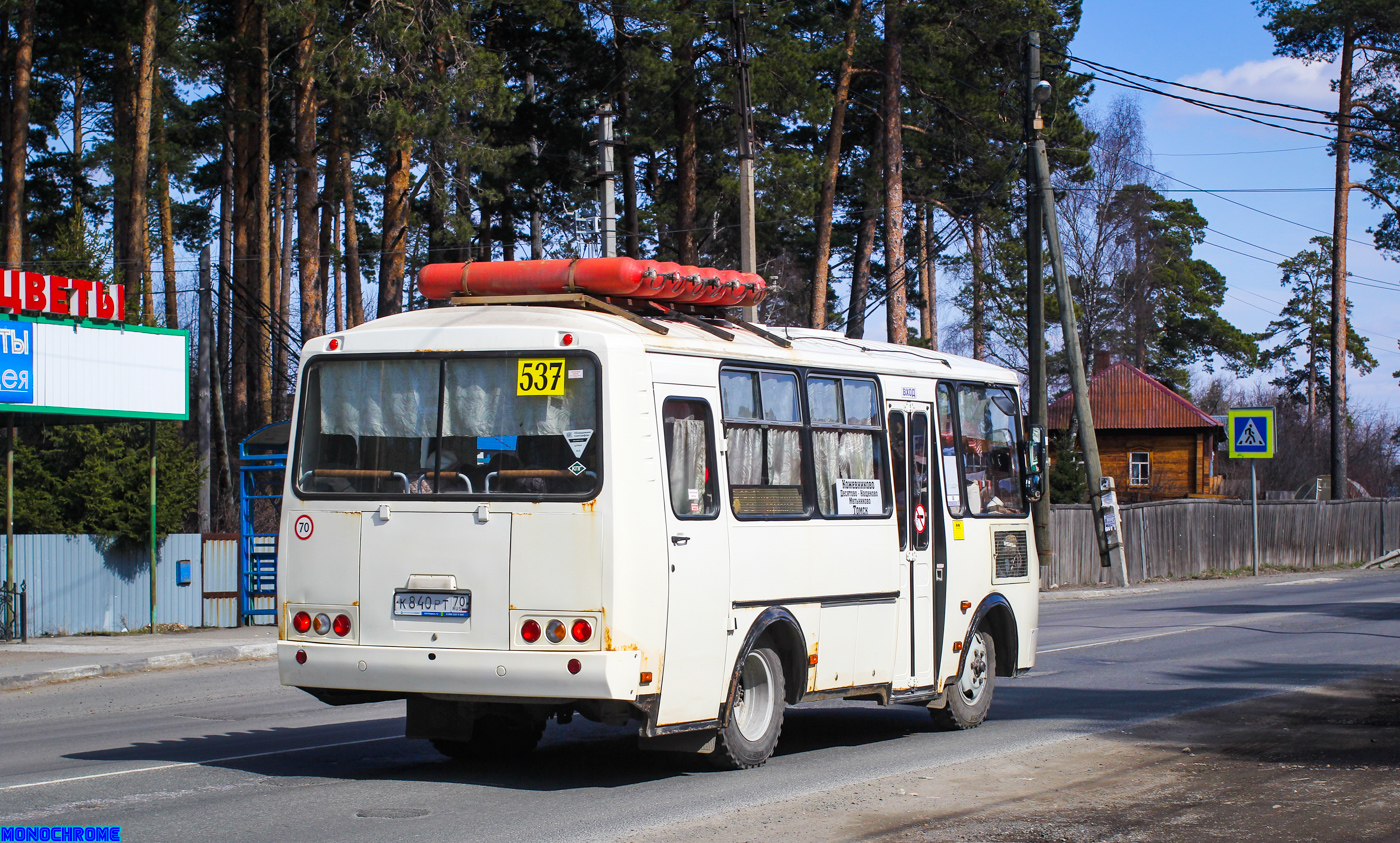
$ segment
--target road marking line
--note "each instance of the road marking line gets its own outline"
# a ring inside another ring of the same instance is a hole
[[[1213,628],[1209,626],[1196,626],[1141,636],[1104,641],[1047,649],[1041,649],[1036,652],[1039,654],[1052,653],[1073,650],[1153,639],[1183,633]]]
[[[1263,587],[1276,587],[1318,583],[1335,582],[1343,580],[1339,577],[1314,577],[1314,578],[1259,584]]]
[[[53,784],[57,784],[130,774],[220,763],[283,754],[316,750],[376,742],[402,738],[398,734],[383,737],[285,749],[274,750],[188,762],[179,762],[76,776],[4,786],[0,786],[0,792],[22,789]]]

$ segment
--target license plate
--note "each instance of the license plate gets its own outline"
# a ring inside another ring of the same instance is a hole
[[[395,594],[393,614],[397,616],[451,617],[470,618],[470,593],[443,593],[402,591]]]

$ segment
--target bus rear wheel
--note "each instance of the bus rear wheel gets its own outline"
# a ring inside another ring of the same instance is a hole
[[[985,630],[978,630],[970,637],[962,668],[955,684],[945,692],[945,706],[941,708],[929,708],[930,713],[936,725],[945,730],[965,730],[975,728],[985,720],[992,701],[996,671],[996,656],[994,640]]]
[[[431,743],[440,753],[456,760],[498,760],[526,755],[534,749],[542,736],[545,725],[543,721],[526,721],[495,715],[486,715],[475,720],[471,740],[432,739]]]
[[[713,764],[722,769],[738,770],[761,766],[771,756],[779,739],[786,702],[785,679],[780,658],[772,648],[760,645],[746,654],[741,665],[734,701],[729,712],[728,723],[718,732],[715,751],[709,756]]]

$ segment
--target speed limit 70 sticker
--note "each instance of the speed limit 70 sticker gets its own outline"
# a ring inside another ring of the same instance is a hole
[[[294,532],[298,539],[305,540],[311,537],[314,531],[314,525],[310,515],[302,514],[294,521]]]

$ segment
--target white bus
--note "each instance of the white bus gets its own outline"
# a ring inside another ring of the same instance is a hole
[[[806,329],[768,329],[671,314],[654,318],[546,304],[436,308],[404,313],[307,342],[302,356],[282,517],[278,576],[281,680],[333,705],[406,698],[408,733],[457,758],[533,749],[549,718],[637,724],[643,747],[707,753],[722,768],[759,766],[774,752],[787,704],[834,698],[923,705],[946,728],[975,728],[986,715],[996,679],[1031,669],[1036,654],[1038,572],[1028,501],[1040,490],[1043,431],[1024,428],[1014,372],[970,359]]]

